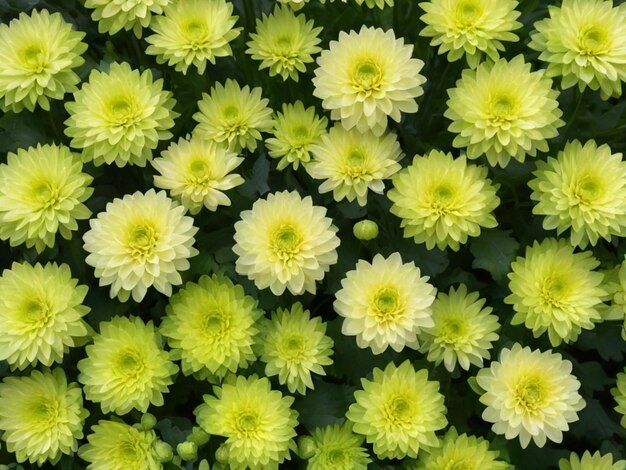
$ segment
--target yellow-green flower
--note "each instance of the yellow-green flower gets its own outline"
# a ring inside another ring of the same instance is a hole
[[[546,152],[548,148],[547,140],[557,136],[558,130],[565,123],[560,119],[562,115],[557,98],[559,93],[552,89],[552,80],[547,78],[544,71],[531,72],[531,65],[525,62],[522,54],[509,61],[501,58],[494,63],[490,62],[481,63],[476,70],[464,70],[461,79],[457,81],[456,88],[448,90],[449,98],[444,116],[452,121],[448,129],[457,135],[452,144],[458,148],[466,148],[468,159],[475,159],[485,155],[492,166],[498,165],[505,167],[512,158],[523,162],[527,155],[536,156],[537,151]]]
[[[623,372],[617,374],[616,379],[616,387],[610,390],[617,404],[617,405],[614,409],[622,415],[620,423],[622,427],[626,428],[626,367]]]
[[[208,62],[215,64],[217,57],[225,57],[233,54],[229,43],[240,35],[240,28],[234,28],[238,17],[233,15],[233,4],[224,0],[179,0],[164,7],[164,15],[154,17],[150,26],[155,33],[145,39],[149,45],[146,50],[146,54],[155,55],[158,63],[166,63],[185,75],[191,65],[195,66],[199,74],[203,74]]]
[[[129,163],[144,167],[152,157],[152,152],[162,140],[166,140],[172,137],[170,130],[174,125],[174,120],[179,114],[172,110],[176,102],[171,92],[163,90],[163,79],[153,80],[152,72],[148,70],[141,72],[134,70],[126,63],[113,63],[107,72],[94,70],[90,73],[88,81],[74,95],[74,101],[66,103],[65,106],[70,115],[66,122],[65,134],[72,139],[71,146],[82,150],[83,161],[92,161],[97,166],[114,162],[119,168]]]
[[[104,413],[113,412],[122,415],[134,409],[145,412],[150,405],[163,406],[163,394],[169,391],[168,386],[173,383],[172,376],[178,371],[178,367],[170,360],[169,353],[162,349],[162,340],[151,322],[145,323],[138,317],[114,317],[111,321],[100,323],[100,333],[94,337],[94,343],[86,347],[87,357],[79,361],[77,365],[80,372],[78,379],[83,385],[86,398],[100,404]]]
[[[356,402],[350,406],[346,416],[353,424],[354,432],[365,436],[368,443],[373,444],[373,450],[380,459],[391,458],[400,459],[406,457],[416,458],[420,450],[428,452],[440,444],[434,432],[444,428],[447,424],[444,396],[439,393],[439,382],[428,380],[428,372],[424,369],[416,371],[408,359],[397,368],[392,361],[383,370],[374,367],[372,380],[361,379],[362,389],[354,393]]]
[[[271,320],[265,320],[263,324],[262,347],[261,361],[266,362],[265,373],[267,377],[277,376],[281,385],[286,384],[291,393],[306,394],[307,388],[313,389],[312,373],[325,376],[324,366],[332,365],[333,340],[326,335],[326,324],[322,322],[320,317],[310,318],[310,311],[304,309],[298,301],[289,309],[279,309],[272,313]]]
[[[332,191],[334,199],[338,201],[345,199],[352,201],[356,199],[359,205],[363,206],[367,204],[368,189],[381,195],[385,190],[384,181],[400,170],[401,166],[398,162],[404,155],[397,140],[396,135],[391,133],[381,136],[376,136],[370,131],[363,133],[354,128],[347,131],[341,124],[337,124],[325,135],[321,136],[321,141],[311,147],[314,158],[306,167],[307,172],[314,178],[326,180],[319,186],[319,192],[324,193]]]
[[[428,250],[437,247],[442,250],[449,247],[455,251],[471,237],[479,236],[482,228],[494,228],[497,222],[492,212],[501,202],[496,193],[500,185],[492,183],[488,176],[487,168],[467,163],[465,156],[454,159],[450,153],[446,154],[435,149],[423,156],[415,156],[413,163],[393,177],[393,187],[388,193],[388,197],[393,203],[390,212],[402,219],[401,225],[404,229],[404,236],[408,238],[413,237],[416,243],[425,243]]]
[[[6,163],[0,164],[0,239],[9,241],[11,247],[23,244],[30,248],[34,246],[37,252],[41,252],[47,247],[54,247],[57,232],[66,240],[71,239],[73,231],[78,229],[77,221],[88,219],[92,212],[83,204],[94,191],[89,185],[93,179],[89,174],[83,172],[83,166],[79,157],[64,146],[38,144],[27,149],[18,149],[16,153],[8,152]]]
[[[364,438],[353,433],[350,421],[342,424],[331,425],[315,428],[310,437],[304,436],[300,438],[300,455],[304,449],[302,443],[311,443],[310,457],[301,456],[308,459],[306,470],[367,470],[368,465],[371,461],[367,452],[362,446]]]
[[[64,372],[60,367],[52,371],[41,372],[34,369],[29,376],[13,377],[6,377],[0,385],[0,430],[9,452],[14,453],[18,463],[27,462],[40,466],[47,461],[54,465],[58,462],[62,455],[70,455],[78,449],[78,442],[83,436],[82,430],[85,419],[89,416],[89,412],[83,408],[83,400],[80,387],[75,383],[68,384]]]
[[[613,461],[613,455],[610,453],[603,455],[597,450],[593,455],[589,451],[585,451],[580,458],[575,452],[571,452],[569,459],[563,458],[559,460],[559,470],[626,470],[626,460]]]
[[[51,13],[45,10],[33,10],[30,15],[24,12],[7,24],[0,24],[0,108],[4,111],[10,110],[17,112],[25,109],[33,111],[37,105],[46,110],[50,110],[50,100],[63,99],[65,93],[75,92],[80,79],[74,70],[85,62],[81,55],[87,50],[87,44],[82,41],[86,33],[73,30],[72,24],[66,22],[60,13]]]
[[[160,15],[171,0],[84,0],[84,6],[93,10],[91,14],[91,18],[98,23],[98,31],[101,33],[108,33],[112,35],[123,29],[127,31],[132,30],[136,37],[140,38],[142,34],[142,29],[148,27],[154,15]]]

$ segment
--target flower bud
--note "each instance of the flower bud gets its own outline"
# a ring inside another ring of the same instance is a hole
[[[353,229],[353,233],[356,238],[363,241],[366,241],[374,239],[378,236],[379,231],[377,223],[373,221],[369,220],[362,220],[354,225]]]
[[[187,461],[192,461],[197,458],[197,454],[198,446],[193,442],[187,441],[183,441],[177,445],[177,452],[181,459]]]
[[[157,420],[155,416],[150,413],[146,413],[142,416],[141,421],[141,428],[146,431],[148,431],[152,429],[157,424]]]
[[[314,440],[311,436],[303,436],[298,439],[298,453],[301,459],[308,459],[312,457],[315,453],[317,449],[317,446]]]
[[[153,445],[154,453],[157,458],[160,462],[167,462],[172,460],[173,456],[173,450],[171,446],[165,442],[159,441]]]

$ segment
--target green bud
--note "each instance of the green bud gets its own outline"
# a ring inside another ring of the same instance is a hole
[[[210,470],[210,466],[207,460],[206,459],[202,459],[204,460],[201,460],[198,466],[198,470]]]
[[[187,461],[191,461],[197,459],[197,453],[198,449],[197,445],[193,442],[188,441],[184,441],[177,445],[177,453],[183,460]]]
[[[199,448],[208,442],[211,436],[198,426],[194,426],[192,430],[187,439],[188,440],[195,443]]]
[[[142,416],[141,421],[141,428],[146,431],[148,431],[154,428],[154,427],[157,423],[157,419],[156,418],[153,414],[149,413],[146,413]]]
[[[223,445],[222,445],[216,450],[215,455],[215,457],[216,461],[222,464],[228,464],[229,458],[229,456],[227,448]]]
[[[317,446],[314,440],[311,436],[303,436],[298,439],[298,453],[301,459],[308,459],[312,457],[315,453],[317,449]]]
[[[378,236],[379,231],[377,223],[373,221],[369,220],[362,220],[354,225],[353,229],[353,233],[356,238],[360,240],[366,241],[374,239]]]
[[[173,450],[171,446],[165,442],[159,441],[154,444],[154,453],[157,458],[160,462],[167,462],[172,460],[173,456]]]

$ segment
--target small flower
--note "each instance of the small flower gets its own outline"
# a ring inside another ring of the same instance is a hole
[[[366,450],[362,446],[364,438],[353,433],[350,421],[345,423],[325,426],[316,428],[312,433],[313,452],[312,456],[308,459],[307,470],[367,470],[368,465],[371,461]]]
[[[50,110],[50,100],[63,99],[64,95],[76,91],[81,78],[73,71],[85,62],[81,55],[87,50],[87,44],[82,41],[86,33],[73,30],[72,24],[66,22],[60,13],[50,13],[45,9],[40,11],[34,10],[29,15],[21,11],[19,18],[11,20],[8,24],[0,23],[0,108],[4,111],[20,112],[25,108],[32,112],[37,105],[46,110]]]
[[[15,369],[23,370],[31,365],[42,364],[49,367],[56,362],[61,362],[65,353],[89,334],[89,327],[82,318],[91,310],[82,304],[89,289],[72,278],[69,266],[65,264],[48,263],[44,266],[38,263],[33,266],[26,263],[13,263],[10,269],[3,270],[0,280],[0,360],[5,360]]]
[[[40,466],[47,461],[54,465],[58,462],[62,455],[70,455],[78,449],[78,442],[83,436],[82,430],[85,419],[89,416],[89,412],[83,408],[83,400],[80,387],[75,383],[68,384],[63,370],[58,368],[53,371],[40,372],[34,369],[29,376],[15,377],[6,377],[0,385],[0,429],[8,451],[14,453],[18,463],[28,462]]]
[[[106,210],[90,221],[91,229],[83,235],[84,248],[89,254],[86,259],[87,264],[95,268],[95,276],[100,279],[100,286],[111,285],[110,292],[111,298],[117,296],[123,303],[131,296],[138,303],[144,298],[148,288],[153,286],[160,292],[167,296],[171,296],[172,286],[183,284],[179,272],[189,269],[190,265],[188,260],[199,252],[192,246],[195,241],[194,236],[198,229],[193,226],[193,219],[185,214],[185,209],[169,199],[164,191],[156,192],[151,188],[147,193],[143,194],[139,192],[119,198],[107,204]]]
[[[479,236],[482,228],[494,228],[497,222],[492,212],[501,203],[496,193],[499,188],[499,184],[493,184],[485,167],[468,164],[465,155],[455,159],[449,154],[434,150],[423,156],[416,156],[411,164],[393,177],[393,187],[388,193],[388,197],[393,203],[390,212],[402,219],[401,223],[405,237],[413,237],[416,243],[425,243],[428,249],[432,249],[436,246],[442,250],[448,247],[455,251],[459,250],[461,244],[465,244],[470,236],[474,237]]]
[[[422,85],[427,81],[420,73],[424,63],[420,59],[411,58],[413,51],[413,45],[405,45],[402,38],[396,39],[393,30],[384,31],[379,28],[362,26],[359,32],[340,32],[338,41],[331,41],[328,50],[324,50],[318,58],[313,83],[315,87],[313,94],[322,100],[323,107],[331,112],[332,120],[341,120],[342,125],[347,129],[355,127],[362,132],[370,131],[379,136],[386,131],[388,116],[398,123],[401,118],[401,113],[416,113],[418,108],[416,98],[423,94]]]
[[[142,34],[142,28],[148,27],[151,21],[153,15],[160,15],[171,0],[85,0],[84,6],[94,10],[91,14],[91,18],[98,23],[98,31],[101,33],[108,33],[112,35],[118,32],[122,29],[128,31],[132,30],[136,37],[140,38]]]
[[[244,148],[252,152],[257,148],[257,141],[262,139],[261,132],[270,132],[273,126],[272,111],[268,106],[269,100],[261,97],[262,88],[256,87],[251,90],[246,84],[242,89],[236,81],[229,79],[224,84],[218,83],[210,90],[210,94],[203,93],[203,99],[198,102],[199,111],[192,116],[199,123],[193,132],[200,137],[227,145],[232,152],[240,153]]]
[[[7,163],[0,164],[0,239],[9,241],[11,246],[24,244],[29,248],[34,246],[37,252],[41,252],[47,247],[54,247],[57,232],[66,240],[71,239],[73,231],[78,229],[77,221],[88,219],[92,212],[83,204],[94,191],[89,185],[93,179],[89,174],[83,172],[83,166],[79,157],[64,146],[39,144],[26,150],[18,149],[16,154],[9,152],[7,156]]]
[[[451,132],[458,134],[452,144],[458,148],[466,148],[468,159],[475,159],[484,154],[492,166],[498,165],[505,167],[512,157],[522,163],[528,155],[535,157],[538,151],[548,152],[547,140],[557,136],[559,127],[565,125],[561,119],[562,113],[558,106],[558,92],[552,89],[552,81],[546,77],[544,71],[531,72],[531,64],[525,63],[522,54],[509,61],[501,58],[494,63],[484,62],[475,70],[464,70],[461,79],[457,81],[456,88],[448,90],[449,98],[444,116],[453,121],[448,128]]]
[[[396,135],[391,133],[379,137],[370,132],[362,133],[355,129],[347,130],[337,123],[328,134],[322,136],[320,142],[312,146],[312,151],[314,158],[306,167],[307,172],[314,178],[326,180],[319,186],[319,192],[324,193],[332,191],[335,201],[346,199],[350,201],[356,199],[359,205],[366,206],[368,189],[381,195],[385,189],[383,180],[389,178],[402,168],[398,162],[404,155],[397,140]]]
[[[481,369],[476,376],[477,385],[483,390],[480,400],[486,407],[481,416],[484,420],[492,424],[492,431],[509,439],[519,438],[522,448],[527,448],[531,438],[538,447],[543,447],[548,440],[558,443],[562,442],[563,432],[569,429],[569,423],[578,420],[577,412],[585,408],[585,402],[579,394],[580,382],[571,374],[572,366],[571,362],[563,359],[560,354],[551,352],[533,351],[528,347],[523,348],[519,343],[515,343],[511,349],[505,348],[501,352],[499,361],[493,361],[489,368]]]
[[[571,453],[569,459],[563,458],[559,460],[559,470],[624,470],[626,467],[626,460],[621,460],[613,462],[613,455],[610,453],[603,455],[597,450],[593,455],[589,451],[585,451],[581,458],[574,452]]]
[[[213,0],[208,2],[204,0],[179,0],[164,7],[164,15],[154,17],[150,26],[155,33],[145,39],[149,45],[145,52],[150,55],[155,55],[158,63],[166,63],[170,66],[175,66],[175,70],[186,74],[191,65],[195,66],[199,74],[204,74],[207,62],[215,64],[217,57],[225,57],[233,54],[229,43],[240,35],[240,28],[233,28],[238,18],[233,15],[233,4],[224,0]]]
[[[238,256],[236,263],[236,272],[253,280],[258,289],[269,288],[274,295],[281,295],[286,289],[294,295],[299,295],[305,292],[316,293],[316,281],[321,281],[329,268],[337,262],[337,249],[341,241],[336,235],[337,229],[326,215],[326,208],[314,206],[310,196],[303,198],[296,192],[283,191],[269,194],[267,199],[259,199],[253,204],[252,209],[241,212],[241,220],[235,223],[234,245],[233,250]]]
[[[71,146],[82,150],[83,161],[92,161],[96,166],[114,163],[120,168],[128,163],[143,167],[152,157],[152,152],[161,140],[166,140],[172,137],[170,130],[174,125],[174,120],[179,114],[172,110],[176,102],[171,92],[162,90],[163,78],[154,81],[150,69],[141,73],[137,70],[132,70],[127,63],[113,63],[108,72],[94,70],[90,73],[88,81],[74,95],[74,102],[67,102],[65,106],[70,115],[66,122],[65,134],[72,139]]]
[[[617,374],[616,379],[616,387],[610,390],[617,404],[617,405],[614,409],[622,415],[620,423],[622,427],[626,428],[626,367],[623,372]]]
[[[122,415],[134,409],[145,413],[150,405],[163,406],[163,394],[168,392],[168,386],[173,383],[172,376],[178,371],[178,367],[169,360],[169,353],[163,350],[162,341],[151,322],[145,323],[138,317],[114,317],[111,321],[100,323],[100,333],[95,336],[93,344],[86,347],[87,357],[77,362],[80,373],[78,380],[83,384],[86,398],[101,405],[103,413],[113,412]]]

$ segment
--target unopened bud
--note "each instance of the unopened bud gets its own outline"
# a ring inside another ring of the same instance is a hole
[[[197,458],[197,454],[198,446],[193,442],[187,441],[183,441],[177,445],[177,452],[181,459],[187,461],[192,461]]]
[[[353,229],[353,233],[356,238],[360,240],[367,241],[374,239],[378,236],[379,231],[377,223],[373,221],[369,220],[362,220],[354,225]]]
[[[298,453],[301,459],[308,459],[312,457],[315,453],[317,449],[317,446],[313,438],[309,436],[303,436],[298,439]]]

